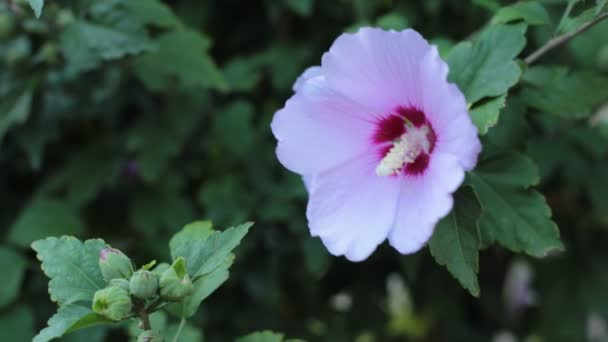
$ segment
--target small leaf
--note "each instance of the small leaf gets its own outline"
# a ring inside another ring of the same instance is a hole
[[[208,38],[193,30],[180,29],[172,31],[163,35],[157,40],[158,46],[157,50],[138,57],[135,63],[135,73],[148,88],[155,91],[160,91],[176,84],[190,87],[213,88],[223,90],[228,89],[223,77],[216,65],[207,52],[211,44]]]
[[[94,313],[88,308],[76,305],[61,306],[57,313],[51,317],[46,328],[41,331],[38,335],[34,337],[33,342],[44,342],[49,341],[80,329],[86,328],[101,324],[109,324],[111,322],[100,316]]]
[[[473,122],[476,126],[478,130],[479,134],[483,135],[487,133],[488,129],[496,125],[501,111],[505,106],[507,96],[503,95],[489,100],[480,104],[476,106],[470,111],[470,115]]]
[[[455,194],[454,199],[454,208],[450,214],[438,223],[429,244],[431,253],[438,263],[446,266],[450,273],[474,296],[479,296],[480,289],[477,278],[478,268],[478,259],[479,241],[477,225],[477,221],[481,213],[481,208],[477,198],[470,188],[464,188]]]
[[[263,331],[261,332],[255,332],[241,337],[236,339],[235,342],[281,342],[285,339],[283,334],[277,333],[270,331]]]
[[[44,0],[28,0],[29,3],[34,12],[36,17],[39,18],[41,14],[44,4]]]
[[[551,219],[551,212],[542,195],[535,191],[527,188],[538,183],[539,179],[535,165],[530,159],[522,155],[512,153],[491,158],[480,163],[476,170],[468,174],[468,182],[472,187],[480,201],[483,211],[478,223],[482,247],[496,242],[516,252],[524,252],[535,257],[543,257],[551,251],[562,250],[563,246],[559,238],[559,232],[557,226]]]
[[[4,280],[2,286],[0,286],[0,310],[8,304],[12,303],[16,298],[18,296],[21,285],[27,266],[26,259],[20,254],[7,247],[0,246],[0,270],[2,270],[2,276]]]
[[[15,222],[10,228],[8,236],[8,240],[20,246],[26,247],[35,240],[51,235],[59,235],[66,234],[77,235],[81,234],[84,230],[85,225],[79,216],[77,211],[66,203],[60,200],[44,197],[39,197],[32,200],[32,202],[24,208]]]
[[[502,24],[514,21],[521,20],[530,25],[544,25],[550,23],[550,18],[546,9],[538,1],[523,1],[502,8],[496,13],[491,22],[493,24]]]
[[[199,277],[209,274],[226,262],[226,258],[230,258],[230,252],[237,246],[253,224],[251,222],[230,228],[222,232],[216,232],[207,236],[201,235],[201,237],[190,240],[180,244],[174,244],[171,250],[171,254],[173,258],[182,257],[187,260],[187,266],[188,272],[194,280]]]
[[[525,36],[526,26],[522,25],[507,26],[503,25],[491,26],[482,32],[479,37],[474,43],[464,42],[455,46],[446,58],[450,68],[449,79],[456,83],[464,93],[469,103],[473,104],[484,97],[492,97],[501,96],[507,92],[509,88],[517,83],[521,74],[519,66],[513,59],[518,56],[524,47],[526,42]]]
[[[228,268],[232,265],[235,256],[231,253],[227,259],[226,257],[224,264],[217,268],[212,272],[194,281],[192,294],[185,298],[182,302],[174,304],[168,307],[171,312],[177,316],[185,319],[192,317],[198,310],[203,300],[209,296],[227,280],[229,276]]]
[[[98,264],[99,255],[102,248],[107,246],[102,239],[88,240],[83,243],[74,237],[64,236],[60,238],[52,237],[32,243],[32,247],[37,253],[37,257],[42,263],[42,269],[49,278],[49,292],[52,300],[61,305],[67,305],[79,301],[91,301],[95,292],[105,286]]]

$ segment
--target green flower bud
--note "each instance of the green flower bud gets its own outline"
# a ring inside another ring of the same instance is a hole
[[[131,294],[138,298],[142,299],[146,299],[150,298],[155,295],[158,289],[158,285],[159,283],[157,275],[149,271],[145,270],[141,270],[134,273],[130,280],[129,287]]]
[[[137,342],[162,342],[163,340],[162,336],[157,332],[152,330],[148,330],[143,332],[138,336]]]
[[[116,249],[107,247],[101,250],[99,260],[99,266],[104,279],[108,282],[113,279],[119,278],[126,279],[130,278],[134,271],[132,261],[123,253]]]
[[[124,318],[130,314],[133,308],[132,302],[128,292],[121,288],[117,287],[107,287],[96,292],[93,299],[92,310],[96,313],[112,321],[118,321]]]
[[[130,285],[128,280],[119,278],[114,279],[110,280],[109,285],[111,287],[117,287],[129,292],[129,285]]]
[[[168,301],[179,301],[190,294],[192,290],[192,281],[186,270],[186,260],[180,256],[173,264],[172,266],[163,272],[159,280],[160,292],[162,298]]]

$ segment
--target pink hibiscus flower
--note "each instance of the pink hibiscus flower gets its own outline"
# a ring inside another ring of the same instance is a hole
[[[447,82],[448,66],[438,55],[437,49],[413,30],[398,32],[363,27],[356,34],[342,34],[323,56],[321,66],[310,67],[294,84],[294,94],[274,116],[271,129],[278,141],[277,157],[286,168],[303,176],[309,195],[307,215],[310,230],[313,236],[319,236],[332,255],[344,255],[351,261],[364,261],[385,239],[401,253],[412,253],[422,248],[431,236],[438,221],[449,213],[453,203],[452,194],[462,183],[466,172],[474,167],[481,148],[476,129],[469,118],[466,100],[457,87]]]

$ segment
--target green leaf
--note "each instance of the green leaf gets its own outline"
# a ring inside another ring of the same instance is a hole
[[[259,332],[255,332],[241,337],[236,339],[235,342],[282,342],[284,338],[284,334],[277,333],[270,331],[263,331]]]
[[[0,99],[0,142],[11,127],[22,124],[26,121],[31,111],[32,97],[32,88],[28,88],[19,94],[11,94]]]
[[[304,254],[304,259],[307,270],[313,274],[317,275],[321,275],[325,273],[329,267],[330,261],[331,261],[330,256],[326,249],[318,238],[306,238],[302,243],[302,251]]]
[[[108,5],[104,7],[105,3],[98,3],[92,10],[92,21],[78,20],[74,22],[61,34],[61,50],[68,62],[69,70],[73,73],[77,73],[95,68],[103,61],[117,59],[155,49],[155,46],[149,38],[142,22],[133,17],[127,10],[121,10]]]
[[[10,228],[8,236],[8,240],[20,246],[26,247],[35,240],[51,235],[60,235],[64,234],[77,235],[81,234],[84,230],[85,225],[74,208],[62,201],[46,197],[37,197],[28,205],[23,210],[15,222]]]
[[[207,240],[215,231],[213,228],[213,223],[210,221],[197,221],[184,226],[181,230],[172,237],[169,243],[169,247],[174,259],[178,257],[173,254],[173,253],[186,247],[185,246],[190,244],[192,240],[196,240],[203,241]]]
[[[247,232],[251,224],[245,224],[235,228],[231,228],[223,232],[215,232],[210,221],[199,221],[187,225],[170,240],[170,246],[171,254],[174,259],[181,256],[187,260],[188,273],[195,279],[193,283],[194,289],[192,295],[188,296],[183,302],[172,305],[169,309],[179,317],[188,318],[196,313],[202,301],[206,298],[228,279],[229,274],[228,270],[234,260],[234,256],[231,252],[239,243],[242,238]]]
[[[521,74],[519,66],[513,59],[518,56],[524,47],[526,42],[525,36],[526,26],[522,25],[509,26],[503,25],[491,26],[482,32],[474,43],[464,42],[455,46],[446,58],[450,68],[449,80],[458,85],[465,95],[468,102],[472,104],[485,97],[494,97],[504,95],[510,87],[517,83]]]
[[[511,153],[485,160],[479,165],[476,170],[468,174],[468,182],[472,187],[480,201],[483,211],[478,223],[482,246],[487,246],[491,243],[496,242],[516,252],[524,252],[532,256],[541,257],[555,250],[562,250],[563,246],[559,238],[559,232],[556,225],[551,219],[551,211],[541,194],[528,188],[533,185],[537,184],[539,179],[535,165],[530,159],[522,155]]]
[[[172,31],[163,35],[157,40],[158,46],[157,50],[138,57],[135,63],[135,73],[148,88],[155,91],[166,89],[177,84],[187,87],[213,88],[223,90],[228,88],[219,70],[207,52],[211,44],[209,40],[198,32],[184,29]]]
[[[0,332],[3,341],[31,341],[35,334],[34,327],[34,315],[32,311],[28,306],[22,304],[12,310],[0,314]]]
[[[596,0],[596,10],[595,14],[598,15],[603,12],[605,8],[608,3],[608,0]]]
[[[314,4],[314,0],[284,0],[285,5],[294,12],[301,16],[307,17],[311,15],[313,10]]]
[[[454,208],[450,214],[438,223],[429,244],[431,253],[437,262],[442,265],[446,266],[450,273],[474,296],[479,296],[480,289],[477,278],[478,268],[478,252],[480,245],[477,225],[477,221],[481,213],[481,208],[477,198],[470,188],[464,188],[456,193],[454,197]]]
[[[129,8],[134,15],[140,18],[143,23],[157,26],[165,28],[178,28],[183,26],[180,20],[173,12],[169,6],[159,0],[130,0],[122,2],[127,8]]]
[[[64,236],[60,238],[51,237],[33,242],[32,247],[37,253],[37,257],[42,263],[42,269],[49,278],[49,292],[52,300],[56,302],[61,306],[80,301],[91,301],[95,292],[106,285],[99,269],[98,262],[100,251],[107,246],[102,239],[88,240],[83,243],[74,237]]]
[[[17,298],[26,269],[27,264],[24,256],[7,247],[0,246],[0,270],[2,270],[3,282],[2,286],[0,286],[0,309],[13,302]]]
[[[400,14],[395,12],[391,12],[380,17],[376,21],[377,26],[386,30],[402,30],[408,28],[410,25],[407,19]]]
[[[237,246],[253,224],[250,222],[226,230],[221,232],[215,232],[210,235],[205,231],[197,237],[193,235],[191,239],[187,240],[179,239],[171,244],[171,255],[173,259],[181,257],[187,260],[187,266],[188,272],[194,280],[199,277],[209,274],[226,262],[226,258],[231,258],[230,253]],[[188,230],[190,235],[192,230]]]
[[[168,307],[171,312],[177,316],[186,319],[191,317],[196,314],[203,300],[209,296],[227,280],[229,276],[229,268],[232,264],[234,260],[234,255],[230,254],[225,260],[223,264],[210,273],[197,279],[193,283],[193,292],[180,303],[176,303]]]
[[[564,68],[540,66],[526,70],[523,79],[524,88],[520,96],[527,105],[546,113],[568,118],[582,118],[591,115],[594,108],[608,101],[608,94],[605,90],[605,86],[608,82],[608,77],[594,72],[581,71],[571,72]]]
[[[34,12],[36,17],[39,18],[41,14],[42,9],[44,5],[44,0],[28,0],[29,3]]]
[[[505,95],[494,98],[484,102],[476,106],[470,111],[470,115],[473,122],[476,126],[478,130],[479,134],[483,135],[487,133],[488,129],[496,125],[501,111],[505,106],[507,95]]]
[[[52,340],[74,331],[102,324],[109,324],[111,322],[100,316],[92,312],[90,308],[76,305],[61,306],[57,313],[51,317],[48,323],[48,327],[44,328],[38,335],[34,337],[33,342],[44,342]]]
[[[221,149],[231,155],[244,159],[249,155],[251,150],[255,145],[255,140],[253,125],[253,119],[255,111],[255,107],[249,102],[237,100],[231,103],[218,115],[213,124],[212,133],[213,140],[218,144]],[[238,143],[235,143],[234,137],[238,137]]]
[[[530,25],[544,25],[549,23],[550,19],[549,15],[545,8],[538,1],[523,1],[512,5],[501,8],[494,16],[491,22],[493,24],[502,24],[514,21],[521,20]]]

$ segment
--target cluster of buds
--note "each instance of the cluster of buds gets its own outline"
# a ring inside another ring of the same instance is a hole
[[[192,281],[186,270],[186,259],[179,257],[171,266],[162,263],[152,270],[148,270],[155,264],[147,265],[136,271],[130,258],[119,250],[109,247],[101,250],[99,260],[100,271],[107,285],[104,289],[99,290],[95,293],[92,306],[93,311],[107,319],[117,321],[133,316],[144,310],[153,310],[158,306],[150,303],[177,302],[182,300],[192,292]],[[162,341],[153,331],[149,330],[142,334],[143,341]]]

